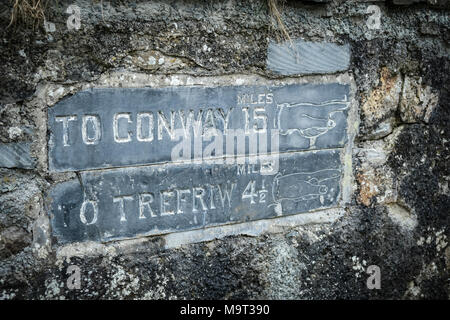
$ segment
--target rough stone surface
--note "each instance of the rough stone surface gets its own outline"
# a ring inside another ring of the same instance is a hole
[[[415,79],[406,75],[404,80],[402,94],[402,98],[400,102],[399,109],[401,120],[406,123],[424,122],[428,123],[434,109],[438,103],[438,94],[432,90],[430,86],[422,84],[422,79]]]
[[[86,90],[63,100],[48,111],[50,136],[49,143],[49,166],[51,171],[83,170],[89,169],[162,163],[176,160],[171,152],[176,145],[188,144],[182,158],[189,160],[200,157],[194,148],[199,140],[201,158],[208,158],[203,152],[213,141],[222,146],[211,156],[255,154],[343,147],[346,141],[347,123],[350,90],[348,85],[331,83],[312,85],[257,86],[198,87],[142,88],[115,88]],[[226,140],[226,132],[232,132],[239,139],[245,139],[249,130],[255,126],[266,135],[267,147],[263,150],[260,142],[257,152],[249,150],[249,143],[245,141],[245,149],[234,146]],[[275,129],[277,131],[277,147],[271,146]]]
[[[0,299],[113,299],[173,299],[177,298],[208,299],[258,298],[351,299],[449,299],[450,250],[448,245],[450,196],[449,192],[450,172],[449,19],[449,1],[286,1],[280,15],[291,38],[349,46],[351,57],[347,76],[353,78],[359,120],[352,123],[357,131],[350,156],[343,159],[343,165],[352,164],[354,179],[346,179],[350,198],[340,219],[325,223],[287,226],[268,233],[255,235],[235,235],[168,248],[165,237],[157,236],[106,243],[88,242],[59,245],[52,236],[45,192],[56,185],[79,177],[79,173],[51,173],[48,169],[47,110],[65,97],[91,87],[150,86],[149,82],[138,82],[151,76],[161,79],[161,86],[187,85],[203,75],[212,83],[226,75],[238,83],[245,75],[287,81],[286,77],[267,69],[268,44],[280,37],[280,29],[268,14],[267,2],[262,0],[242,1],[112,1],[101,10],[99,2],[63,0],[49,6],[46,18],[56,26],[47,33],[41,24],[34,28],[24,25],[11,26],[9,1],[0,2],[1,47],[0,54],[0,143],[30,142],[30,156],[37,159],[34,169],[0,168]],[[81,7],[81,29],[67,30],[65,9],[74,2]],[[381,289],[367,289],[367,270],[369,265],[378,265],[381,271]],[[69,289],[67,270],[73,264],[81,269],[81,290]],[[367,7],[373,4],[380,6],[380,29],[369,29]],[[312,82],[323,79],[318,76],[301,76],[298,80]]]
[[[241,164],[193,164],[161,165],[149,167],[115,169],[102,172],[82,172],[80,181],[76,180],[57,185],[50,193],[52,222],[54,234],[60,242],[68,242],[88,240],[99,240],[104,241],[142,235],[158,234],[204,228],[210,226],[272,218],[336,206],[340,198],[340,182],[343,175],[343,168],[340,162],[341,154],[338,149],[312,152],[292,153],[266,157],[264,161],[252,165],[248,160]],[[270,175],[265,174],[265,162],[270,163]]]

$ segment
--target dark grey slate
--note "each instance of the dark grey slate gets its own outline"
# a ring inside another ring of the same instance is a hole
[[[349,68],[350,58],[350,48],[348,44],[344,45],[339,45],[334,43],[316,42],[309,42],[301,40],[295,40],[291,42],[287,41],[280,44],[273,42],[269,43],[267,57],[267,68],[275,73],[284,75],[307,74],[334,73],[340,71],[344,71]]]
[[[180,114],[184,112],[184,122],[191,111],[196,119],[202,112],[203,126],[208,127],[212,122],[218,131],[223,132],[224,128],[223,115],[230,114],[228,128],[245,130],[245,114],[243,110],[248,109],[251,130],[254,125],[261,129],[264,121],[261,117],[263,107],[267,121],[269,138],[276,128],[280,130],[279,152],[343,147],[347,140],[347,121],[349,85],[333,84],[297,84],[281,86],[182,87],[156,88],[126,88],[94,89],[83,91],[61,101],[48,111],[50,140],[49,141],[49,167],[51,171],[65,171],[140,165],[170,162],[173,147],[179,144],[179,140],[171,140],[166,130],[162,130],[161,140],[158,140],[158,112],[162,113],[171,127],[170,120],[173,112],[174,128],[179,129],[183,128]],[[141,141],[150,137],[148,118],[143,118],[140,134],[141,142],[137,138],[137,115],[144,112],[152,113],[154,125],[152,141]],[[116,113],[127,113],[126,118],[119,118],[116,133],[117,137],[122,138],[130,137],[131,141],[118,143],[114,138],[113,120]],[[82,138],[82,117],[91,116],[85,127],[85,136],[96,143],[86,144]],[[75,121],[66,121],[67,133],[66,146],[63,137],[64,118],[71,115]],[[94,123],[98,120],[99,136],[95,139]],[[245,153],[249,152],[247,139]],[[211,143],[204,141],[203,147]],[[244,102],[238,99],[245,96]],[[269,141],[268,148],[272,150]]]
[[[31,157],[30,152],[30,142],[18,142],[16,143],[10,143],[0,144],[0,167],[11,168],[18,168],[31,169],[35,167],[35,160]]]
[[[279,159],[279,170],[271,175],[261,175],[259,164],[226,165],[214,164],[171,164],[142,167],[87,171],[80,173],[81,181],[75,180],[56,185],[49,193],[48,198],[53,233],[61,243],[87,240],[104,241],[146,235],[159,234],[204,228],[212,226],[277,217],[337,206],[340,198],[340,183],[343,172],[340,158],[342,149],[282,154]],[[268,158],[275,163],[276,157]]]

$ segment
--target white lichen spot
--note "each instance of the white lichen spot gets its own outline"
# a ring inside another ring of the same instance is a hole
[[[445,250],[448,244],[447,240],[447,236],[444,234],[444,230],[443,230],[436,232],[436,241],[435,239],[436,245],[436,249],[437,253],[438,253]]]
[[[420,287],[416,286],[414,282],[415,281],[411,281],[408,286],[407,294],[409,293],[411,295],[415,297],[419,296],[420,292]]]
[[[245,82],[245,80],[241,78],[236,78],[235,80],[235,84],[238,85],[243,85]]]
[[[425,241],[424,237],[420,237],[417,242],[418,247],[419,246],[422,246],[423,245]]]
[[[156,63],[156,58],[154,56],[150,56],[148,59],[148,64],[153,65],[157,64]]]
[[[178,86],[182,84],[182,81],[176,76],[174,76],[170,78],[170,85],[174,86]]]
[[[140,288],[139,279],[134,274],[127,272],[119,265],[112,264],[113,270],[110,283],[108,287],[107,295],[112,297],[121,298],[129,296],[136,292]]]
[[[20,137],[22,133],[22,129],[21,129],[18,127],[10,127],[8,130],[9,137],[10,139],[14,139]]]
[[[15,298],[16,294],[14,291],[10,291],[10,292],[3,290],[0,295],[0,300],[10,300],[14,298]]]
[[[387,205],[388,213],[389,216],[394,223],[400,226],[400,228],[406,231],[410,231],[414,230],[418,223],[417,218],[414,214],[412,214],[404,208],[398,205],[398,204],[393,203]]]
[[[361,277],[362,275],[365,271],[366,270],[364,266],[366,265],[366,261],[364,260],[360,261],[360,258],[356,256],[352,256],[351,261],[352,259],[352,265],[353,263],[352,269],[356,271],[355,276],[357,278]]]
[[[169,280],[169,278],[165,275],[156,273],[155,276],[156,287],[155,290],[149,291],[148,291],[143,295],[142,299],[145,300],[166,299],[167,299],[167,296],[165,291],[165,287]],[[169,299],[176,299],[176,297],[170,295]]]
[[[47,279],[45,284],[46,290],[44,294],[44,298],[55,298],[59,296],[60,292],[60,285],[56,279],[52,279],[49,283]]]

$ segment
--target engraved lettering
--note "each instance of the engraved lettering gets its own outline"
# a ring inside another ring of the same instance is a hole
[[[158,140],[162,140],[163,138],[163,129],[165,129],[170,137],[171,141],[175,139],[174,121],[175,123],[175,111],[170,111],[170,124],[168,121],[166,117],[162,111],[158,111],[157,115],[158,117]]]
[[[183,212],[182,208],[181,207],[181,203],[187,203],[186,197],[183,195],[190,194],[190,190],[188,189],[179,189],[181,190],[176,190],[177,196],[177,214],[182,214]]]
[[[141,193],[143,194],[139,194],[139,219],[146,219],[146,217],[143,213],[148,211],[150,213],[150,217],[156,217],[156,215],[153,211],[150,205],[154,200],[154,195],[151,193]]]
[[[267,120],[267,116],[265,112],[265,107],[257,107],[255,108],[254,109],[254,118],[255,122],[253,126],[254,130],[254,131],[259,133],[262,132],[266,132],[268,119]],[[261,121],[262,125],[260,128],[257,123],[258,120]],[[258,113],[259,111],[259,115]]]
[[[219,194],[223,209],[224,207],[225,209],[225,200],[228,199],[228,207],[231,208],[232,196],[233,189],[236,187],[236,183],[231,183],[229,188],[228,189],[226,185],[224,188],[224,194],[220,185],[217,186],[219,191]]]
[[[179,110],[179,115],[182,127],[184,131],[184,136],[189,138],[192,127],[193,131],[193,132],[195,136],[197,136],[201,135],[202,131],[202,120],[203,110],[200,109],[197,116],[197,119],[195,119],[195,114],[194,110],[190,110],[188,115],[185,120],[184,110]]]
[[[113,197],[113,203],[119,203],[120,222],[125,222],[127,221],[125,211],[125,203],[123,203],[127,200],[130,201],[134,201],[133,196],[129,195],[131,196],[121,196]]]
[[[168,198],[170,198],[174,196],[174,192],[172,191],[161,191],[163,192],[160,192],[161,201],[160,199],[161,207],[161,216],[172,215],[176,212],[167,209],[168,206],[170,206],[170,203],[168,202]]]
[[[77,116],[75,115],[71,115],[73,116],[59,116],[55,117],[55,121],[58,122],[62,122],[63,126],[63,130],[62,128],[63,134],[63,146],[69,146],[69,122],[71,121],[75,121],[77,120]]]
[[[231,108],[229,108],[228,112],[224,113],[226,112],[221,108],[217,108],[217,113],[224,126],[224,135],[227,135],[229,127],[230,120],[230,116],[233,110],[234,110],[231,106]]]
[[[98,206],[96,201],[89,200],[85,200],[82,204],[80,210],[80,219],[83,224],[87,225],[91,225],[97,222],[98,214]],[[88,222],[86,216],[86,212],[88,205],[92,208],[93,216],[90,222]]]
[[[98,115],[85,115],[82,119],[82,138],[84,143],[88,145],[94,145],[98,144],[101,138],[101,126],[100,119]],[[88,131],[89,131],[94,134],[91,136]]]
[[[199,187],[194,187],[193,190],[193,207],[192,211],[194,212],[198,212],[197,203],[196,199],[198,199],[202,207],[203,212],[204,211],[207,211],[207,207],[205,204],[204,198],[205,194],[205,190],[203,188]]]
[[[131,132],[127,130],[126,129],[127,132],[126,137],[121,137],[120,134],[120,129],[119,125],[120,119],[126,119],[128,124],[132,123],[131,118],[131,114],[129,113],[116,113],[113,120],[114,124],[113,123],[114,138],[115,142],[119,143],[123,143],[130,142],[131,140]]]
[[[153,132],[154,128],[154,120],[153,113],[149,112],[142,112],[137,114],[137,139],[138,141],[147,142],[152,142],[154,138]],[[146,124],[147,130],[143,129],[145,128],[144,123],[145,120]]]

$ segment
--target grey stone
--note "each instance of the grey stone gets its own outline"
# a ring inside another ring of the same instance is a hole
[[[0,258],[4,258],[21,251],[24,247],[28,246],[31,242],[31,237],[30,233],[23,229],[15,226],[13,226],[0,231]]]
[[[30,156],[30,143],[26,142],[19,142],[17,143],[10,143],[0,144],[0,167],[13,168],[19,168],[30,169],[35,167],[35,163],[34,159]]]
[[[324,73],[332,73],[347,70],[350,63],[350,50],[349,45],[340,45],[332,43],[323,43],[309,42],[301,40],[296,40],[291,42],[289,41],[279,44],[273,42],[269,43],[267,58],[267,68],[276,73],[286,75]]]
[[[352,60],[348,74],[354,78],[357,109],[351,125],[357,131],[351,157],[345,159],[346,167],[351,161],[354,179],[344,180],[351,200],[338,220],[279,226],[280,221],[291,221],[312,215],[319,216],[335,209],[217,227],[233,231],[220,238],[210,238],[199,243],[181,242],[179,247],[169,247],[166,239],[209,233],[213,228],[123,241],[87,242],[61,246],[55,243],[47,253],[32,221],[25,221],[28,200],[32,194],[42,192],[62,180],[73,179],[75,174],[50,174],[44,165],[35,170],[3,169],[0,203],[0,228],[16,227],[33,232],[33,244],[15,252],[0,261],[0,299],[83,299],[309,299],[449,299],[450,248],[448,244],[450,195],[449,188],[450,120],[449,95],[450,72],[448,18],[449,10],[433,3],[449,2],[432,0],[407,6],[392,5],[392,1],[364,1],[349,0],[322,4],[305,1],[278,1],[281,18],[292,39],[302,37],[308,40],[347,41],[351,44]],[[36,151],[47,149],[46,100],[51,105],[65,92],[92,85],[137,86],[142,74],[159,76],[168,80],[209,76],[213,84],[228,76],[257,75],[266,78],[275,76],[266,68],[267,39],[274,39],[276,30],[271,30],[267,0],[237,1],[110,1],[111,9],[100,10],[100,1],[84,0],[49,1],[44,14],[57,26],[51,41],[43,28],[22,25],[30,19],[19,20],[10,28],[12,1],[0,1],[0,23],[4,32],[1,45],[0,136],[2,143],[12,142],[8,132],[10,127],[33,127],[35,133],[28,135]],[[427,124],[422,116],[411,118],[415,123],[404,124],[399,112],[383,112],[386,116],[369,123],[361,111],[363,105],[380,86],[380,70],[384,67],[403,78],[422,79],[421,88],[429,87],[440,96]],[[81,30],[68,31],[66,9],[75,2],[81,8]],[[382,12],[380,30],[368,30],[366,23],[371,15],[365,11],[370,4],[378,4]],[[372,264],[381,268],[381,290],[369,290],[367,269]],[[77,265],[81,272],[81,291],[68,287],[68,268]],[[157,51],[166,61],[154,69],[146,69],[145,54]],[[266,233],[238,232],[245,225],[271,224],[274,228]],[[392,133],[384,137],[389,128],[379,136],[379,124],[392,120]],[[126,63],[128,57],[144,57],[143,65]],[[180,317],[178,308],[165,309],[168,318]],[[360,194],[367,191],[370,207],[359,202]],[[433,35],[423,34],[423,24],[433,25]],[[362,147],[370,154],[362,159],[356,153]],[[39,163],[44,164],[48,157],[40,152]],[[3,179],[19,175],[21,179],[11,182]],[[39,88],[49,86],[52,97]],[[369,135],[378,141],[364,141]],[[14,141],[25,141],[23,134]],[[4,105],[16,104],[12,109]],[[393,194],[386,193],[392,187]]]
[[[222,137],[223,154],[232,153],[241,154],[255,153],[249,148],[250,142],[245,142],[245,150],[235,147],[227,153],[226,136],[232,131],[228,129],[242,130],[243,138],[249,141],[249,134],[261,130],[266,130],[268,145],[266,150],[278,151],[269,147],[272,135],[279,129],[279,152],[343,147],[347,139],[346,133],[349,89],[348,85],[333,83],[331,84],[312,84],[276,86],[185,87],[151,88],[137,88],[93,89],[80,92],[69,98],[63,100],[49,110],[49,168],[53,171],[81,170],[168,162],[173,160],[172,153],[175,146],[179,145],[186,131],[192,137],[201,137],[202,150],[212,142],[207,136],[214,127]],[[197,133],[194,129],[199,118],[201,126]],[[186,152],[187,159],[193,158],[195,154]],[[260,143],[259,154],[266,153]],[[218,152],[210,156],[221,156]],[[191,126],[187,125],[191,116]],[[223,131],[227,122],[227,132]],[[175,129],[179,129],[178,135]],[[192,150],[194,146],[191,140]]]
[[[67,242],[89,240],[98,240],[102,241],[146,235],[159,234],[196,229],[218,225],[270,218],[336,206],[340,197],[340,182],[342,174],[341,151],[337,149],[285,154],[267,157],[259,163],[251,164],[248,158],[244,164],[170,164],[145,167],[88,171],[80,173],[80,181],[70,181],[57,185],[50,192],[49,197],[51,201],[50,210],[53,232],[60,242]],[[278,170],[272,170],[271,175],[264,174],[268,163],[278,163]]]

